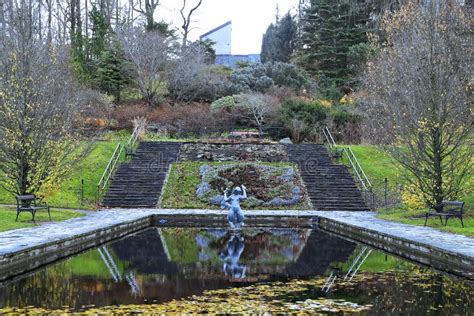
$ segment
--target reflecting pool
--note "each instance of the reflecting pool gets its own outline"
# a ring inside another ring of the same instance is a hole
[[[219,228],[170,228],[156,227],[145,230],[78,255],[0,285],[0,312],[16,311],[49,312],[53,310],[63,311],[168,312],[273,312],[296,311],[336,313],[350,312],[371,315],[398,314],[422,315],[427,314],[464,315],[474,313],[474,286],[464,280],[444,275],[317,229],[279,228],[246,228],[239,233]]]

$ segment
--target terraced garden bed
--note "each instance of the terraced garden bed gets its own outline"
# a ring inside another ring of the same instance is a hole
[[[248,191],[248,199],[241,204],[244,209],[310,209],[310,203],[305,188],[295,165],[288,163],[261,163],[251,162],[241,163],[207,162],[180,162],[172,165],[168,181],[165,188],[161,207],[166,208],[175,208],[179,209],[192,208],[209,208],[213,209],[220,208],[222,197],[225,189],[231,189],[236,186],[245,185]]]

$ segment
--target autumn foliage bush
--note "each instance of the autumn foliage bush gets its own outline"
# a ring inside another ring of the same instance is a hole
[[[140,104],[123,105],[118,107],[113,110],[111,114],[111,118],[113,122],[112,127],[119,129],[132,129],[133,125],[132,120],[138,117],[146,117],[150,108],[147,105],[139,103]]]
[[[224,131],[229,129],[229,120],[224,113],[212,113],[209,104],[193,103],[188,104],[177,104],[173,106],[169,105],[165,105],[147,114],[147,119],[149,123],[155,125],[159,130],[164,131],[170,136],[172,137],[201,136]]]

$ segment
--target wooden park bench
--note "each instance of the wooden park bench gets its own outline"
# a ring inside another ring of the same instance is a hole
[[[442,201],[443,211],[441,212],[431,209],[426,213],[425,218],[425,227],[429,217],[439,217],[443,225],[443,217],[446,219],[444,225],[446,226],[449,218],[454,217],[459,218],[463,228],[464,226],[463,222],[464,206],[465,202],[459,201]]]
[[[16,221],[18,221],[19,214],[24,211],[29,212],[32,214],[32,219],[35,224],[35,216],[37,211],[39,210],[43,210],[43,209],[48,211],[49,219],[51,222],[50,208],[47,204],[43,203],[40,202],[35,195],[31,194],[32,195],[20,195],[16,196],[17,206],[17,210]]]

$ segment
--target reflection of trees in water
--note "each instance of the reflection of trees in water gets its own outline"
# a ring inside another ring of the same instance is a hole
[[[91,288],[96,288],[91,283],[97,283],[93,281],[90,283],[80,282],[76,282],[70,279],[71,274],[63,269],[49,269],[30,275],[29,277],[10,284],[4,288],[0,288],[0,306],[24,306],[33,305],[40,306],[42,305],[60,307],[64,305],[75,305],[80,298],[83,287],[87,285]]]

